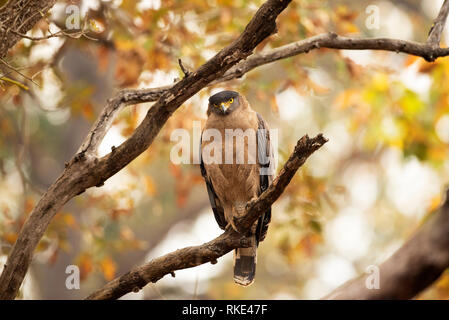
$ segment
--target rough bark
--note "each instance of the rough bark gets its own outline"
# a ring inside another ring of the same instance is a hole
[[[449,12],[449,1],[445,0],[440,10],[438,15],[433,24],[429,32],[427,43],[431,45],[436,47],[439,46],[440,41],[443,30],[446,23],[447,16]]]
[[[10,48],[11,48],[23,37],[19,34],[26,34],[42,17],[46,15],[49,9],[55,4],[56,0],[44,0],[40,1],[30,0],[9,0],[4,6],[0,8],[0,58],[4,58]]]

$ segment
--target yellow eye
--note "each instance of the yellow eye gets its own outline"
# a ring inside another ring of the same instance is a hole
[[[218,107],[218,105],[217,104],[213,104],[214,107]]]
[[[234,99],[232,98],[227,102],[232,103],[233,103]]]

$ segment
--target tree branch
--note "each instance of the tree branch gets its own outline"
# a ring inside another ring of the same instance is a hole
[[[0,58],[4,58],[10,48],[11,48],[22,38],[22,34],[26,34],[48,11],[54,4],[57,0],[44,0],[40,1],[28,0],[8,0],[4,6],[0,8]]]
[[[306,135],[299,140],[293,152],[276,178],[270,186],[256,199],[248,203],[245,214],[242,215],[243,218],[237,221],[241,233],[238,233],[232,229],[228,229],[223,234],[211,241],[199,246],[183,248],[153,260],[142,266],[137,267],[124,275],[111,281],[102,288],[90,295],[87,299],[103,300],[104,299],[116,299],[132,291],[136,292],[150,282],[155,283],[164,276],[168,274],[172,274],[177,270],[194,267],[208,262],[215,263],[217,259],[234,249],[240,247],[245,247],[249,245],[248,239],[244,236],[251,226],[259,217],[264,212],[276,201],[286,188],[297,171],[305,162],[308,157],[315,151],[324,145],[328,140],[320,134],[311,139]]]
[[[235,224],[239,229],[240,233],[244,234],[265,211],[278,199],[292,179],[296,172],[304,163],[311,154],[322,146],[328,141],[322,134],[318,134],[317,136],[311,139],[306,135],[299,140],[293,152],[276,178],[268,188],[256,200],[252,201],[247,204],[246,213],[239,219],[235,219]]]
[[[354,50],[380,50],[404,53],[422,57],[428,61],[433,61],[439,57],[444,57],[449,55],[449,48],[445,48],[435,47],[429,44],[425,44],[409,41],[395,39],[383,38],[362,39],[339,36],[334,33],[325,33],[310,38],[285,45],[277,48],[254,54],[231,68],[226,72],[208,85],[209,86],[241,77],[248,72],[259,66],[263,65],[321,48]],[[93,156],[113,121],[116,114],[123,108],[130,105],[157,101],[161,96],[176,85],[149,89],[133,90],[124,90],[108,101],[101,114],[79,150],[79,152],[85,151]]]
[[[75,29],[77,30],[69,29],[63,29],[53,33],[52,33],[48,29],[49,34],[45,36],[29,36],[25,34],[18,32],[14,30],[10,30],[10,32],[19,36],[22,38],[28,39],[34,41],[40,41],[50,39],[56,37],[67,37],[75,39],[81,38],[79,37],[83,36],[87,36],[88,31],[90,30],[84,29]],[[88,37],[90,38],[88,39],[94,39],[92,38]]]
[[[182,60],[179,57],[178,61],[179,67],[180,65],[181,70],[186,78],[188,76],[192,73],[183,65],[183,64]]]
[[[88,188],[94,186],[100,186],[110,177],[119,171],[149,147],[167,120],[185,101],[207,85],[221,76],[234,65],[251,54],[258,44],[276,31],[276,18],[288,5],[292,0],[268,0],[257,11],[241,35],[228,46],[224,48],[198,69],[161,94],[158,100],[151,108],[142,122],[128,139],[106,156],[100,159],[96,158],[89,152],[98,145],[105,133],[101,128],[105,127],[110,121],[110,117],[99,118],[84,144],[80,153],[76,154],[71,161],[66,164],[66,168],[58,179],[47,191],[38,203],[21,229],[17,240],[12,249],[0,278],[0,299],[13,299],[17,293],[31,261],[33,252],[51,220],[56,213],[65,203],[76,195],[83,193]],[[136,94],[131,91],[124,91],[115,99],[108,101],[108,109],[113,115],[122,104],[135,102]]]
[[[432,216],[410,239],[387,260],[379,266],[379,289],[368,289],[366,283],[368,275],[362,275],[355,279],[349,281],[338,288],[323,299],[359,299],[363,300],[380,299],[410,299],[414,297],[431,284],[449,267],[449,189],[446,193],[446,198],[439,211]]]
[[[173,271],[194,267],[209,262],[214,262],[220,257],[238,247],[246,247],[250,244],[246,237],[230,229],[218,237],[211,241],[198,246],[192,246],[177,250],[161,257],[155,259],[141,266],[134,268],[130,271],[122,276],[113,280],[100,289],[90,295],[85,299],[92,300],[110,300],[117,299],[130,292],[137,292],[142,288],[149,283],[154,283],[166,275],[175,273]]]
[[[311,37],[300,41],[295,42],[264,52],[256,53],[227,72],[219,81],[225,81],[240,77],[247,72],[259,66],[276,61],[322,48],[354,50],[373,50],[390,51],[398,53],[404,53],[422,57],[428,61],[433,61],[437,58],[449,55],[449,48],[442,48],[416,42],[396,39],[384,38],[353,38],[340,36],[334,33],[330,32]]]
[[[433,24],[430,30],[429,35],[427,41],[428,44],[432,46],[438,47],[440,42],[441,36],[444,29],[449,11],[449,1],[445,0],[440,10],[438,15]]]

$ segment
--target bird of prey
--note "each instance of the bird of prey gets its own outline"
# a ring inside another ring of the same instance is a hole
[[[232,217],[240,217],[245,214],[245,206],[247,202],[261,194],[272,183],[272,174],[270,170],[274,167],[273,152],[270,146],[270,139],[268,125],[261,116],[252,109],[244,96],[234,91],[223,91],[210,96],[207,114],[208,118],[201,136],[201,172],[205,180],[209,198],[215,218],[220,228],[225,230],[232,227],[237,231]],[[236,249],[234,253],[234,281],[240,285],[247,286],[253,283],[256,269],[256,252],[259,242],[265,239],[271,217],[271,207],[257,220],[249,231],[250,247]]]

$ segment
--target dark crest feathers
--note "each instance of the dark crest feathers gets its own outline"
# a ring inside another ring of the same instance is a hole
[[[213,95],[209,98],[209,103],[212,104],[220,104],[218,103],[223,102],[227,101],[232,98],[236,98],[239,94],[238,92],[232,91],[222,91]]]

